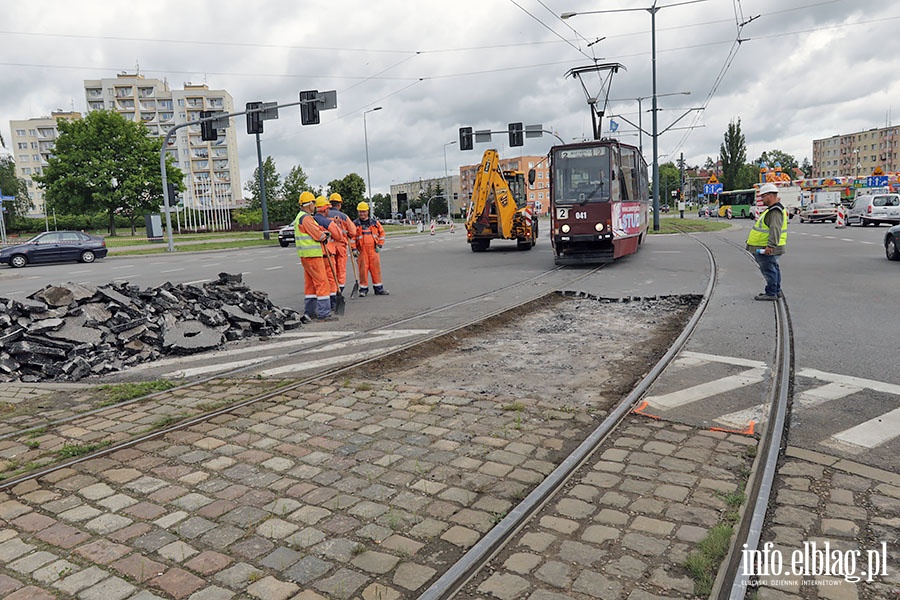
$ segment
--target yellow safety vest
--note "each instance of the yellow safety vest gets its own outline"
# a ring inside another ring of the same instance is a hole
[[[295,243],[299,257],[323,257],[323,251],[321,243],[312,239],[312,237],[304,231],[300,231],[300,224],[303,217],[313,217],[301,210],[298,214],[293,222],[295,238]]]
[[[747,245],[752,246],[766,247],[768,243],[770,229],[766,223],[765,218],[767,214],[774,206],[768,207],[759,217],[749,233],[747,241]],[[783,224],[778,242],[778,246],[786,246],[788,222],[789,218],[787,212],[783,207],[779,207],[783,216]]]

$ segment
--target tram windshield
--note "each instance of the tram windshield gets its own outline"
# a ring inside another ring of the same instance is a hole
[[[608,146],[562,149],[555,152],[553,156],[553,199],[558,204],[582,204],[590,202],[608,202],[610,198],[610,150]]]

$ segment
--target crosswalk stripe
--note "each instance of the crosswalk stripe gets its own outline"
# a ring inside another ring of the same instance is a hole
[[[680,354],[680,357],[685,357],[699,359],[708,362],[715,362],[738,366],[742,366],[752,368],[764,368],[767,366],[765,362],[756,360],[731,357],[702,353],[690,351],[685,351]]]
[[[709,397],[727,392],[762,381],[768,369],[762,368],[753,368],[738,375],[726,376],[713,381],[700,384],[681,390],[658,396],[650,396],[645,399],[654,407],[669,409],[692,403]]]
[[[803,368],[796,374],[799,376],[813,378],[818,380],[835,382],[869,389],[894,395],[900,395],[900,385],[893,384],[862,378],[825,372],[808,368]]]
[[[841,383],[829,383],[824,385],[804,391],[797,395],[794,400],[794,409],[805,408],[810,408],[829,401],[845,397],[862,390],[863,388],[848,385]],[[741,429],[746,427],[751,420],[760,423],[765,420],[767,412],[767,404],[758,404],[758,405],[726,414],[716,418],[716,422],[733,429]]]
[[[344,355],[337,357],[332,357],[315,360],[308,360],[293,364],[273,368],[260,371],[259,375],[263,377],[297,373],[316,370],[328,367],[333,367],[340,363],[351,364],[365,360],[403,347],[402,344],[392,346],[367,350],[348,355]]]
[[[851,449],[844,447],[844,449],[854,453],[853,447],[860,448],[856,452],[877,447],[900,436],[900,407],[887,413],[835,434],[823,444],[828,445],[832,440],[842,444],[850,445]]]

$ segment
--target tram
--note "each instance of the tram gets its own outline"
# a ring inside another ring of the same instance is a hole
[[[611,138],[553,146],[550,151],[550,193],[551,241],[557,265],[592,264],[611,262],[620,257],[636,253],[649,231],[651,205],[649,191],[648,168],[638,148]]]

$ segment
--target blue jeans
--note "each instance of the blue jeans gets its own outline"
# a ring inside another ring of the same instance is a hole
[[[766,282],[765,294],[769,296],[778,296],[781,292],[781,277],[780,268],[778,262],[781,255],[776,255],[754,254],[754,257],[763,276]]]

